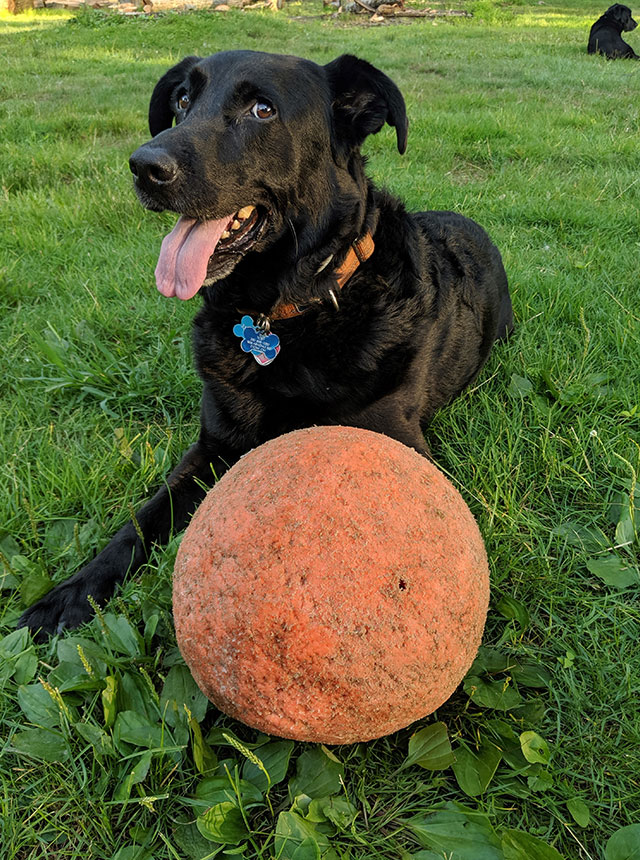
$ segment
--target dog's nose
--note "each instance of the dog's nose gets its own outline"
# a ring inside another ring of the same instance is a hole
[[[139,184],[164,185],[175,181],[179,170],[177,162],[173,156],[164,149],[145,145],[136,150],[129,160],[130,169]]]

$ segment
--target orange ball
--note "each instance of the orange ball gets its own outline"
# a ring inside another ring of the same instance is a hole
[[[201,690],[221,711],[265,733],[299,740],[337,744],[368,740],[391,733],[433,712],[451,696],[475,657],[485,624],[489,594],[489,576],[485,548],[476,523],[460,494],[432,463],[402,444],[383,435],[349,427],[325,426],[299,430],[277,438],[246,454],[210,491],[187,528],[176,559],[173,590],[175,626],[179,648]]]

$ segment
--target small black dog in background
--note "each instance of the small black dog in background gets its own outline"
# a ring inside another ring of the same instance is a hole
[[[591,26],[587,50],[589,54],[604,54],[608,59],[623,58],[640,58],[634,51],[621,37],[621,32],[629,32],[637,28],[637,23],[632,17],[631,8],[621,4],[614,4]]]

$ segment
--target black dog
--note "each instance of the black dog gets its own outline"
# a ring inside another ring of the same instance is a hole
[[[587,50],[589,54],[604,54],[608,59],[621,58],[640,58],[634,51],[621,37],[621,32],[629,32],[637,28],[637,23],[631,16],[631,8],[621,4],[614,4],[591,26]]]
[[[387,122],[396,128],[398,151],[405,151],[408,125],[402,93],[386,75],[360,59],[345,55],[324,66],[291,57],[233,50],[202,59],[188,56],[157,83],[150,102],[149,123],[152,137],[129,160],[139,198],[146,208],[179,212],[178,224],[163,243],[155,276],[162,294],[188,299],[201,289],[203,304],[195,319],[193,338],[197,367],[203,382],[200,438],[169,477],[167,483],[87,566],[24,612],[20,623],[44,634],[75,626],[91,617],[88,595],[102,605],[128,573],[142,565],[152,542],[166,542],[172,529],[182,529],[204,496],[203,483],[210,484],[245,452],[287,431],[311,425],[350,425],[384,433],[428,455],[422,430],[437,409],[459,394],[483,366],[495,340],[508,334],[513,324],[507,281],[499,252],[479,225],[452,212],[407,213],[400,202],[372,185],[365,175],[360,145]]]

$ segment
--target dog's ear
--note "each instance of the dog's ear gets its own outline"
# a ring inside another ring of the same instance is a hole
[[[615,4],[608,9],[615,21],[624,28],[628,22],[628,21],[631,16],[631,10],[623,4]]]
[[[399,89],[388,76],[364,60],[345,54],[324,66],[333,96],[333,113],[339,137],[353,147],[359,147],[368,135],[377,133],[386,123],[396,128],[398,150],[402,154],[406,151],[408,123],[404,99]]]
[[[621,6],[620,16],[620,20],[624,31],[627,32],[634,28],[629,26],[632,20],[631,15],[631,9],[625,6]]]
[[[170,103],[170,99],[176,86],[185,78],[188,72],[201,58],[194,56],[188,56],[179,63],[168,70],[158,82],[155,87],[151,97],[149,109],[149,126],[151,135],[155,136],[162,131],[172,126],[174,114]]]

